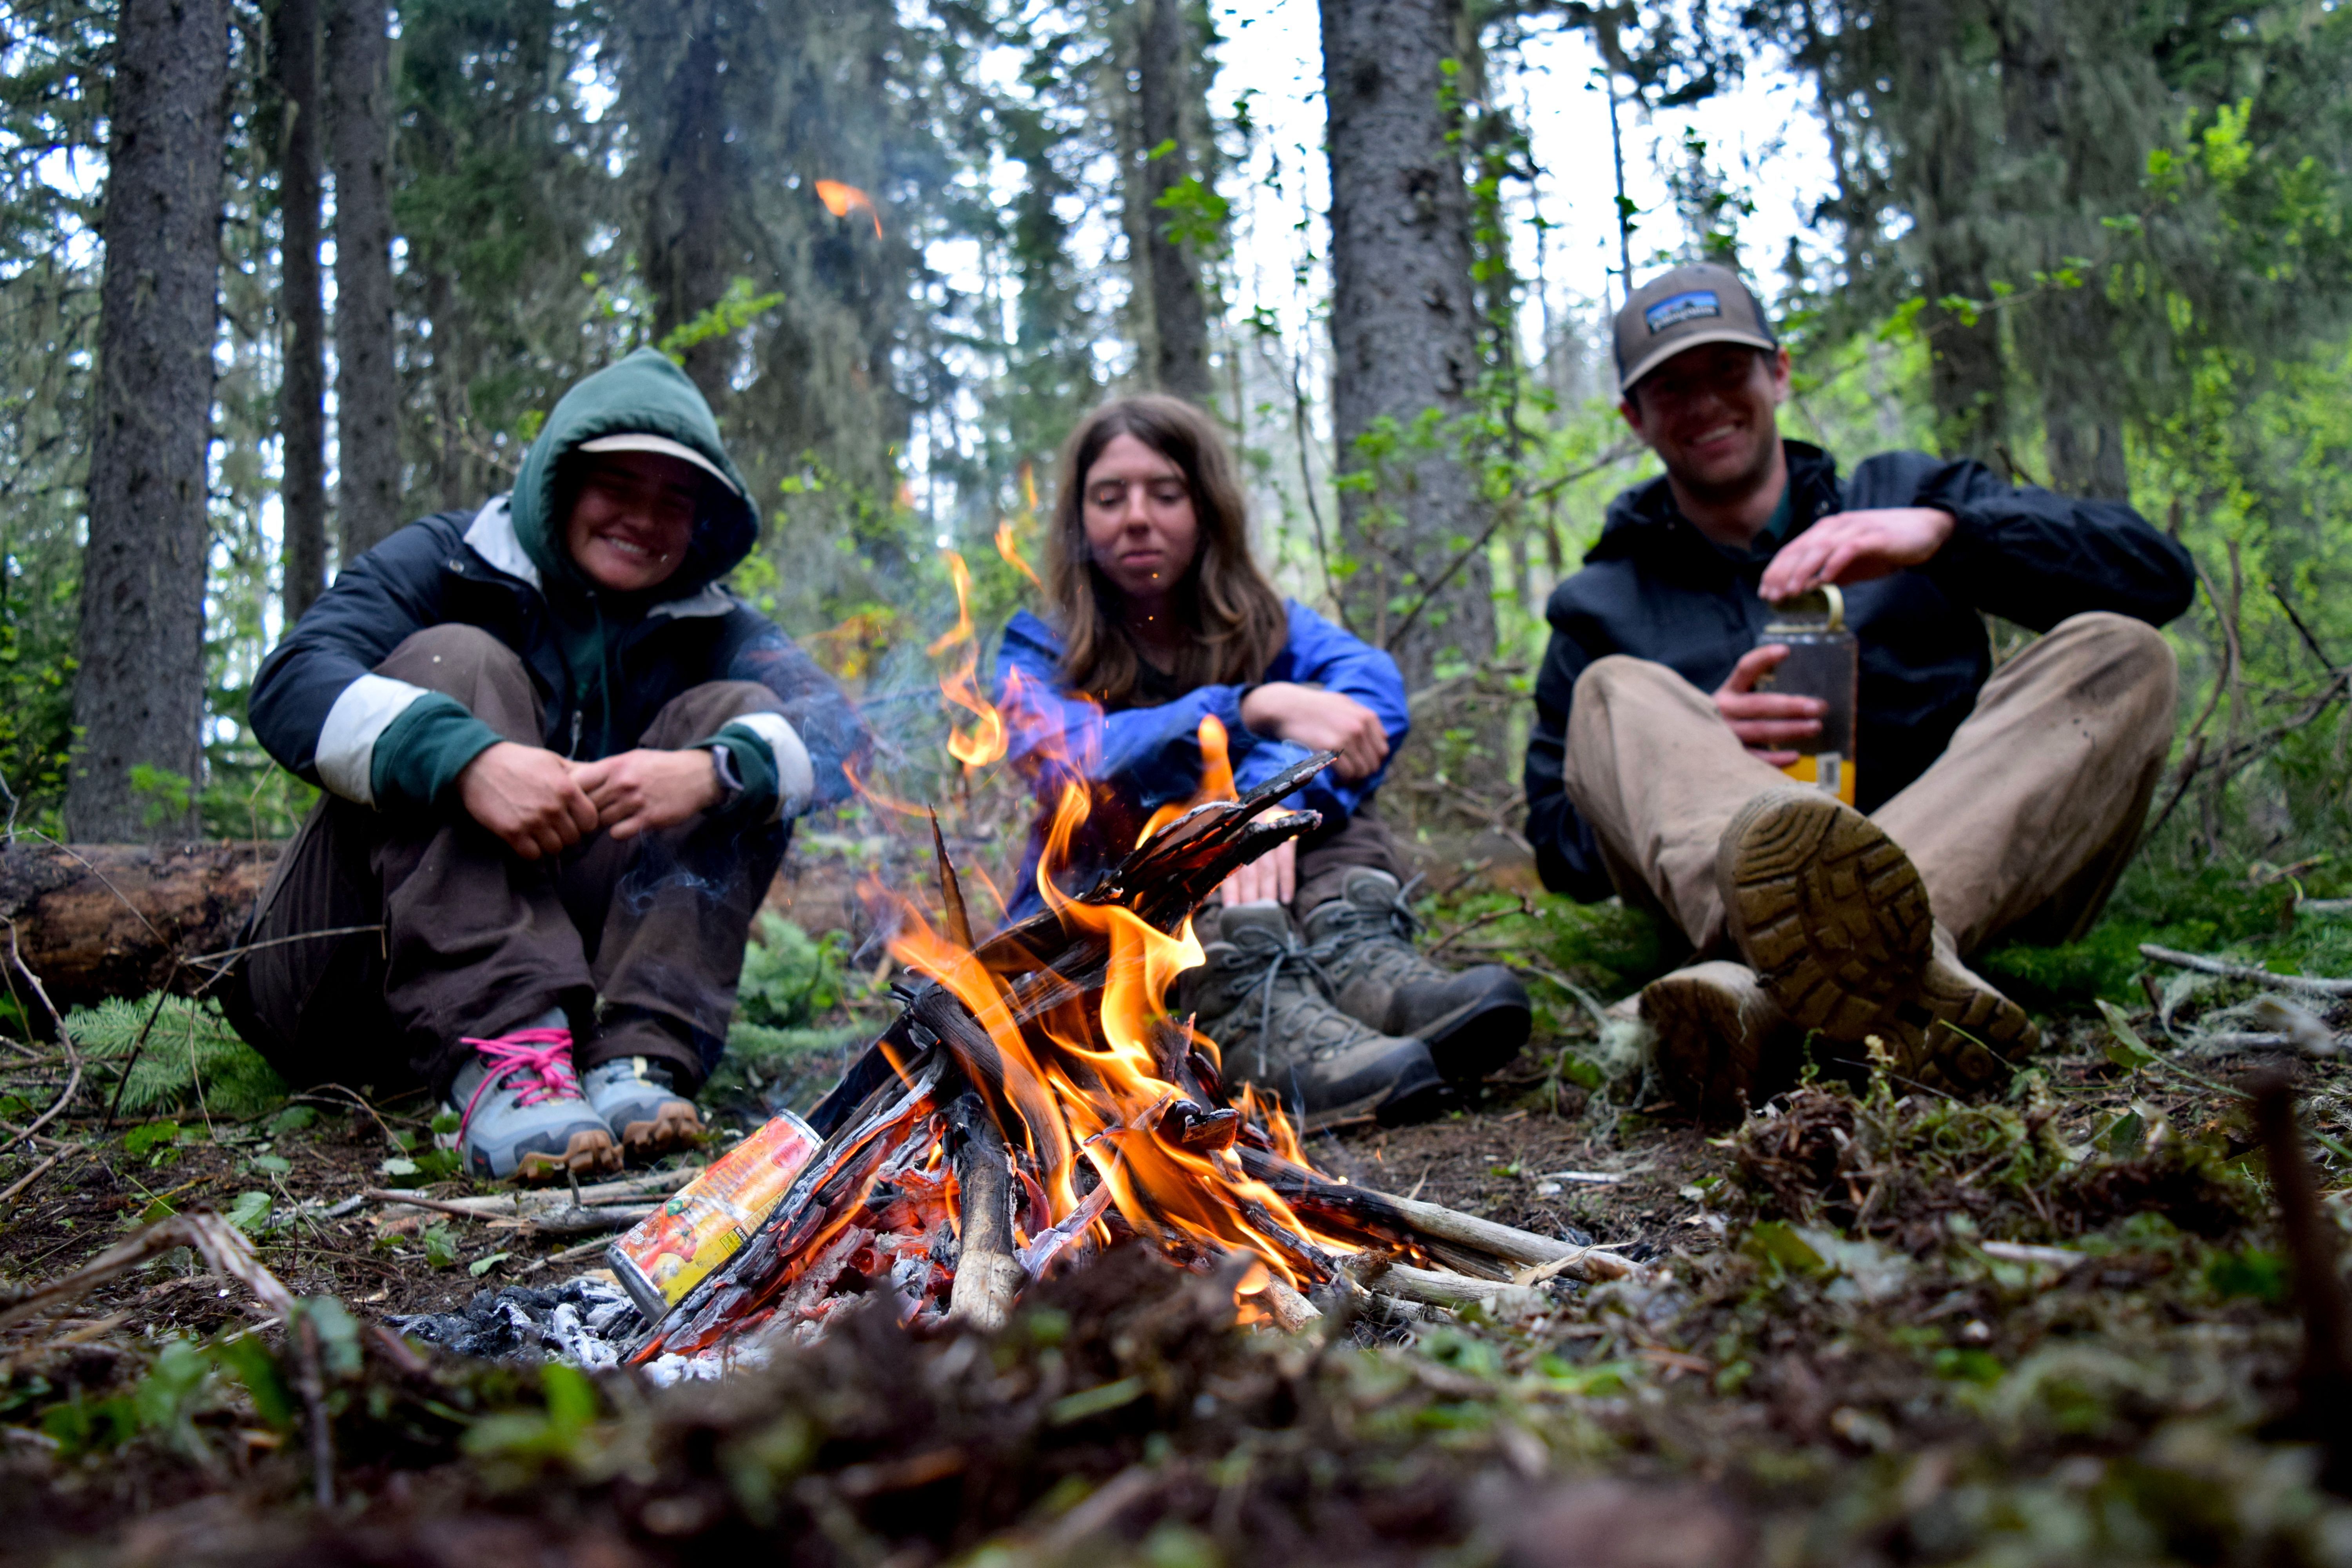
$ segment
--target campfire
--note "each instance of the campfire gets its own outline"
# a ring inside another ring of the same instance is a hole
[[[1054,879],[1092,807],[1083,784],[1063,788],[1038,879],[1045,912],[976,942],[958,871],[933,819],[937,910],[869,884],[897,925],[888,949],[908,973],[898,1016],[784,1142],[807,1160],[730,1257],[660,1310],[635,1359],[699,1355],[773,1337],[814,1338],[838,1312],[881,1293],[907,1325],[1000,1324],[1024,1287],[1130,1239],[1187,1271],[1229,1279],[1244,1319],[1297,1330],[1339,1302],[1390,1317],[1416,1315],[1414,1303],[1456,1306],[1555,1278],[1618,1279],[1634,1267],[1612,1255],[1347,1184],[1313,1168],[1283,1107],[1251,1088],[1230,1091],[1216,1044],[1167,1005],[1177,976],[1203,960],[1190,918],[1234,869],[1318,825],[1318,815],[1276,808],[1334,757],[1311,757],[1244,795],[1234,795],[1223,732],[1213,717],[1201,726],[1204,784],[1195,801],[1156,812],[1130,852],[1080,897],[1066,894]],[[968,771],[1003,757],[1006,725],[976,683],[969,613],[930,651],[950,660],[941,692],[968,720],[949,744]],[[950,563],[961,608],[968,583],[959,560]]]

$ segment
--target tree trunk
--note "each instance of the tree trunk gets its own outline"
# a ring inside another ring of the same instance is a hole
[[[1138,172],[1140,200],[1128,204],[1135,221],[1129,237],[1138,288],[1148,294],[1152,325],[1150,379],[1155,388],[1206,406],[1212,395],[1205,310],[1195,250],[1171,236],[1185,216],[1161,208],[1160,201],[1193,174],[1194,155],[1185,123],[1185,100],[1193,79],[1193,50],[1184,0],[1138,0],[1140,152],[1145,161]]]
[[[230,949],[285,846],[276,842],[58,846],[21,840],[0,847],[0,915],[16,922],[22,956],[60,1010],[94,1004],[109,996],[142,996],[179,976],[173,989],[191,991],[205,974],[179,968],[179,961]]]
[[[74,720],[83,733],[68,782],[66,817],[75,837],[111,841],[185,835],[194,824],[192,806],[152,824],[131,773],[141,763],[199,780],[205,696],[204,598],[208,529],[207,455],[222,205],[228,20],[224,0],[122,0],[116,47],[107,183],[100,228],[106,253],[100,298],[100,366],[89,465],[88,542],[84,561]]]
[[[1472,473],[1460,454],[1479,370],[1465,188],[1454,146],[1441,62],[1457,54],[1456,0],[1321,0],[1330,168],[1334,435],[1340,473],[1340,543],[1356,569],[1344,588],[1352,626],[1397,657],[1410,689],[1427,685],[1440,661],[1481,661],[1496,648],[1490,568],[1478,542],[1485,529]]]
[[[327,76],[331,110],[329,130],[335,184],[338,511],[341,560],[348,564],[390,535],[402,522],[398,414],[399,388],[394,363],[394,323],[390,189],[393,123],[386,10],[383,0],[331,0],[327,26]]]
[[[666,336],[719,302],[728,286],[729,174],[721,50],[713,5],[696,5],[681,10],[640,5],[641,33],[630,54],[641,70],[670,67],[658,99],[664,108],[660,124],[637,127],[657,149],[656,166],[646,187],[643,273],[656,306],[656,336]],[[723,407],[736,351],[732,334],[718,334],[684,349],[684,368],[715,410]],[[682,44],[666,41],[683,30]]]
[[[320,211],[319,19],[317,0],[279,0],[271,24],[276,81],[281,116],[280,157],[282,374],[278,403],[278,425],[282,448],[281,498],[285,549],[283,601],[288,626],[300,617],[324,589],[326,573],[324,307],[320,274]]]
[[[1889,11],[1896,32],[1891,48],[1902,69],[1898,91],[1908,107],[1909,143],[1895,179],[1914,220],[1924,292],[1931,303],[1922,314],[1930,356],[1930,392],[1943,452],[1994,463],[2006,436],[2005,372],[1997,314],[1985,310],[1975,320],[1939,302],[1949,297],[1989,301],[1991,268],[1990,193],[1982,188],[1981,149],[1985,135],[1971,100],[1978,75],[1959,59],[1958,18],[1942,0],[1903,0]]]

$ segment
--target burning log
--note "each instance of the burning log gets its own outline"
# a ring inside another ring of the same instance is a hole
[[[906,1323],[1000,1325],[1026,1282],[1116,1239],[1136,1237],[1179,1268],[1231,1280],[1244,1310],[1294,1331],[1321,1316],[1308,1293],[1363,1294],[1342,1269],[1354,1258],[1381,1261],[1394,1278],[1382,1316],[1411,1316],[1392,1297],[1454,1305],[1492,1298],[1535,1265],[1544,1277],[1610,1278],[1633,1267],[1601,1253],[1330,1180],[1311,1169],[1284,1114],[1246,1089],[1228,1104],[1215,1045],[1165,1012],[1168,986],[1201,958],[1189,917],[1237,867],[1316,825],[1315,815],[1269,811],[1332,758],[1328,753],[1297,765],[1246,795],[1162,811],[1133,850],[1082,896],[1069,897],[1043,879],[1048,910],[975,944],[954,868],[934,825],[943,931],[908,904],[890,951],[918,977],[899,991],[903,1010],[807,1119],[821,1144],[742,1248],[677,1299],[636,1354],[698,1353],[754,1335],[815,1333],[844,1300],[887,1288]],[[1062,843],[1087,809],[1082,790],[1067,791],[1054,832]],[[1222,758],[1222,735],[1204,723],[1203,755]]]
[[[951,1154],[960,1189],[961,1233],[949,1315],[988,1332],[1002,1326],[1026,1274],[1015,1254],[1010,1160],[1000,1131],[976,1094],[966,1094],[950,1111]]]

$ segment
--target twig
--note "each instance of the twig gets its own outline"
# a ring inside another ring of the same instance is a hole
[[[159,989],[153,1005],[120,1071],[116,1087],[110,1099],[103,1126],[110,1130],[116,1123],[121,1100],[132,1072],[143,1052],[144,1046],[170,994],[169,981]]]
[[[2264,1074],[2255,1089],[2255,1119],[2264,1144],[2271,1180],[2280,1206],[2282,1228],[2292,1262],[2294,1289],[2304,1318],[2305,1349],[2298,1378],[2297,1422],[2324,1442],[2329,1457],[2330,1485],[2340,1489],[2352,1455],[2347,1455],[2341,1417],[2347,1394],[2352,1393],[2352,1319],[2338,1267],[2335,1226],[2320,1201],[2315,1178],[2297,1136],[2291,1081],[2284,1073]]]
[[[2323,667],[2332,673],[2339,668],[2328,656],[2308,626],[2305,623],[2275,580],[2269,584],[2269,590],[2305,644]]]
[[[315,1506],[321,1510],[331,1510],[334,1504],[335,1456],[331,1426],[326,1407],[324,1382],[317,1327],[310,1311],[296,1313],[289,1326],[293,1331],[298,1390],[304,1404],[313,1471]]]
[[[2137,950],[2144,957],[2178,967],[2221,977],[2246,981],[2279,989],[2328,997],[2352,996],[2352,980],[2279,974],[2263,969],[2143,942]]]
[[[71,1145],[51,1155],[7,1189],[0,1192],[0,1205],[5,1205],[15,1199],[51,1169],[74,1154],[86,1152],[79,1145]]]
[[[1533,913],[1523,894],[1518,908],[1508,908],[1492,911],[1470,921],[1431,945],[1427,951],[1433,956],[1449,947],[1465,936],[1482,927],[1510,917]]]
[[[583,1259],[608,1247],[611,1244],[607,1239],[600,1238],[572,1247],[536,1260],[518,1271],[517,1278],[525,1278],[546,1268]]]
[[[152,1258],[184,1246],[197,1250],[213,1271],[246,1283],[267,1310],[282,1315],[294,1311],[294,1297],[256,1257],[245,1237],[215,1215],[173,1215],[151,1225],[73,1273],[27,1290],[1,1285],[0,1330],[47,1309],[80,1298],[97,1286]]]
[[[355,1091],[338,1083],[322,1083],[312,1086],[312,1092],[289,1096],[289,1101],[319,1100],[318,1091],[332,1090],[346,1098],[364,1110],[376,1123],[385,1137],[388,1145],[398,1152],[406,1153],[406,1150],[372,1103]]]
[[[61,1114],[78,1090],[83,1076],[83,1058],[63,1019],[38,978],[22,960],[15,920],[7,919],[13,966],[26,979],[55,1024],[60,1042],[72,1064],[68,1084],[51,1107],[9,1142],[26,1139]],[[7,1145],[0,1142],[0,1152]]]

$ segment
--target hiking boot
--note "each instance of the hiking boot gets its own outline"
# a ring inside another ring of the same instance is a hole
[[[459,1149],[466,1171],[474,1177],[549,1181],[567,1173],[583,1175],[620,1169],[621,1152],[605,1123],[583,1097],[572,1068],[572,1033],[565,1027],[541,1026],[517,1030],[497,1038],[464,1038],[476,1054],[456,1075],[450,1101],[460,1112]]]
[[[1429,1113],[1443,1094],[1444,1081],[1422,1039],[1381,1035],[1338,1009],[1318,984],[1313,959],[1295,933],[1283,906],[1269,900],[1225,908],[1204,948],[1205,965],[1189,975],[1188,994],[1201,1031],[1217,1042],[1227,1079],[1247,1080],[1271,1091],[1307,1131],[1368,1116],[1392,1122]]]
[[[1656,1037],[1653,1064],[1657,1084],[1680,1106],[1711,1125],[1731,1124],[1796,1082],[1801,1060],[1801,1040],[1748,967],[1723,960],[1693,964],[1653,982],[1638,994],[1639,1016]]]
[[[669,1067],[641,1056],[615,1057],[587,1069],[581,1077],[581,1089],[589,1104],[631,1158],[647,1159],[692,1143],[702,1131],[696,1106],[675,1089]]]
[[[1442,1073],[1456,1083],[1475,1083],[1517,1057],[1530,1033],[1531,1013],[1528,992],[1516,975],[1501,964],[1482,964],[1456,973],[1427,958],[1414,945],[1421,928],[1396,878],[1382,870],[1361,867],[1348,872],[1340,896],[1314,909],[1302,922],[1307,945],[1340,1010],[1385,1034],[1423,1039]]]
[[[2039,1045],[2038,1031],[2021,1009],[1960,963],[1948,938],[1935,925],[1926,889],[1907,856],[1868,818],[1817,789],[1794,787],[1769,791],[1748,803],[1726,828],[1717,855],[1717,882],[1731,934],[1765,990],[1792,1023],[1834,1045],[1860,1046],[1875,1037],[1892,1072],[1912,1084],[1951,1092],[1979,1091],[2006,1079],[2008,1066]]]

